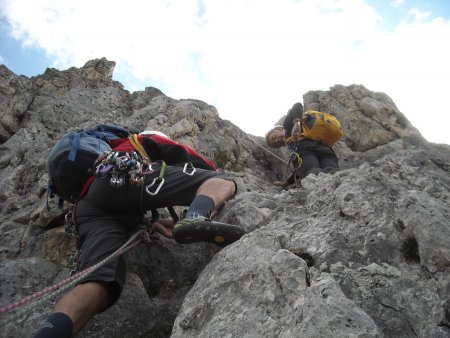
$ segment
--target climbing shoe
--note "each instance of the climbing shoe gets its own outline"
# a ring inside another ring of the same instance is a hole
[[[204,217],[196,217],[198,218],[186,219],[181,220],[174,225],[173,236],[178,243],[209,242],[224,247],[240,239],[246,232],[241,228],[237,226],[224,223],[216,222]]]

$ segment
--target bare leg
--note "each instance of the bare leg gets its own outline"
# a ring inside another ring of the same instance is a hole
[[[197,191],[196,195],[205,195],[209,197],[214,200],[215,205],[216,210],[223,205],[229,198],[233,196],[236,190],[235,183],[232,181],[219,178],[211,178],[206,181],[201,185]]]
[[[60,312],[64,313],[70,317],[74,325],[73,330],[75,334],[79,332],[95,315],[109,305],[111,301],[105,282],[87,282],[78,285],[69,292],[57,303],[54,309],[54,312]]]
[[[289,186],[289,182],[287,180],[285,181],[274,181],[273,184],[274,185],[278,187],[284,188],[285,189]]]

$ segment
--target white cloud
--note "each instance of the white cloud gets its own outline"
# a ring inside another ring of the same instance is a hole
[[[136,77],[140,83],[160,88],[168,95],[175,98],[198,98],[216,106],[222,118],[228,119],[249,133],[263,135],[294,102],[302,99],[302,95],[310,90],[325,90],[336,84],[362,84],[371,90],[384,92],[392,98],[399,108],[429,140],[450,143],[444,124],[429,124],[431,113],[444,119],[446,102],[444,90],[450,81],[449,52],[445,47],[450,39],[450,22],[421,12],[416,9],[391,32],[381,29],[382,18],[362,0],[188,0],[116,1],[58,0],[3,0],[3,8],[14,28],[14,36],[26,44],[40,47],[56,59],[55,67],[81,66],[92,58],[106,57],[117,62],[116,72]]]
[[[426,15],[416,15],[413,21],[405,20],[391,33],[381,33],[376,40],[364,45],[357,53],[358,58],[366,63],[363,67],[365,71],[362,82],[371,89],[387,93],[412,123],[427,138],[432,141],[450,143],[449,133],[446,126],[450,121],[444,102],[450,78],[450,66],[447,61],[450,57],[450,52],[445,43],[450,37],[450,22],[441,19],[425,20]],[[367,73],[370,68],[374,70],[373,74]]]
[[[395,7],[399,7],[403,5],[406,2],[403,0],[393,0],[392,2],[391,0],[391,5]]]
[[[416,8],[414,8],[410,10],[409,9],[408,14],[414,15],[415,19],[421,21],[419,20],[426,19],[428,17],[430,17],[431,13],[429,12],[423,12]]]

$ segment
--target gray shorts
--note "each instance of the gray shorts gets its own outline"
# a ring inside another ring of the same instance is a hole
[[[150,195],[145,191],[145,187],[158,178],[160,171],[160,164],[154,164],[155,173],[147,176],[144,185],[139,187],[128,183],[121,187],[111,187],[109,183],[109,177],[95,179],[84,198],[77,202],[74,212],[74,218],[77,228],[81,250],[81,260],[79,272],[100,262],[113,253],[124,244],[135,231],[138,225],[142,224],[143,215],[146,211],[171,206],[189,206],[194,198],[198,189],[202,183],[211,178],[219,178],[231,180],[226,174],[197,168],[192,176],[183,173],[183,166],[165,166],[164,182],[156,195]],[[112,260],[84,278],[81,282],[94,281],[102,281],[107,283],[113,301],[110,306],[114,304],[120,296],[125,281],[126,271],[125,257],[121,256]],[[149,190],[154,193],[154,188]]]

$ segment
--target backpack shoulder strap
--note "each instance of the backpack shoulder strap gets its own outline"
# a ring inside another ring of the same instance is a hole
[[[136,134],[134,134],[129,137],[129,140],[131,144],[140,155],[145,159],[150,160],[150,159],[147,153],[143,147],[140,143],[138,139],[138,135]]]
[[[72,140],[71,145],[70,151],[68,156],[68,160],[74,163],[76,156],[79,146],[80,140],[80,133],[75,133]]]

